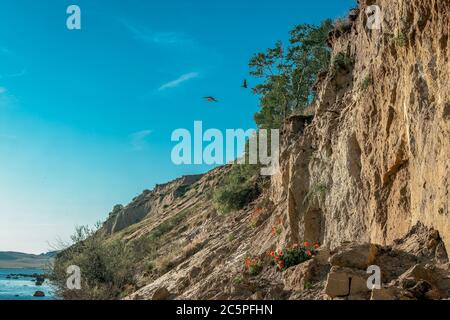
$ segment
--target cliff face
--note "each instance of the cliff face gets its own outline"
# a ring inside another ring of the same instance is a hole
[[[188,191],[190,187],[202,177],[202,175],[193,175],[191,176],[185,176],[165,184],[155,186],[154,190],[146,190],[125,207],[119,205],[115,207],[104,224],[102,230],[102,231],[108,235],[121,231],[132,225],[140,222],[147,217],[166,211],[167,208],[179,198],[183,196]]]
[[[130,243],[159,232],[154,269],[137,274],[139,284],[127,298],[132,299],[158,299],[173,298],[196,299],[293,299],[307,298],[322,299],[339,297],[364,299],[371,298],[444,298],[450,296],[450,271],[446,249],[450,248],[449,189],[450,129],[449,0],[366,0],[360,1],[358,9],[352,11],[347,22],[338,26],[330,35],[329,42],[333,49],[333,65],[319,77],[316,87],[318,96],[312,107],[314,118],[298,115],[289,117],[282,131],[281,170],[270,181],[259,198],[242,210],[221,216],[212,205],[211,195],[230,166],[218,168],[200,177],[186,177],[145,192],[125,208],[117,208],[102,228],[106,234]],[[322,248],[317,256],[305,263],[279,273],[269,262],[266,252],[304,241],[322,243]],[[382,268],[384,290],[369,292],[366,286],[366,269],[372,263]],[[385,16],[381,30],[367,29],[366,7],[377,4]],[[262,262],[259,275],[247,275],[243,262],[247,256]],[[177,221],[163,234],[159,231],[171,221]]]
[[[450,133],[450,97],[449,28],[450,0],[374,1],[360,2],[359,12],[354,12],[348,25],[330,35],[336,64],[319,85],[315,120],[303,133],[290,129],[286,134],[292,136],[285,139],[281,173],[273,179],[272,194],[274,202],[281,205],[287,203],[291,240],[317,241],[335,247],[346,241],[372,242],[382,244],[390,244],[396,239],[404,236],[418,221],[438,230],[446,245],[450,249],[449,185]],[[367,5],[377,4],[385,18],[380,31],[366,28],[367,16],[365,12]],[[344,60],[344,66],[338,66],[339,60]]]

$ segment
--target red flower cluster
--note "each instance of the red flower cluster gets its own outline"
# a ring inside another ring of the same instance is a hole
[[[314,244],[308,243],[310,242],[306,242],[304,243],[304,247],[306,250],[306,254],[310,257],[312,257],[313,253],[320,248],[320,245],[318,243]]]
[[[282,259],[283,255],[283,251],[281,250],[273,251],[273,250],[269,252],[268,251],[268,256],[272,257],[274,260],[278,268],[278,269],[282,270],[284,267],[284,263]]]
[[[303,245],[295,244],[288,248],[281,250],[274,250],[267,252],[267,255],[271,257],[279,270],[284,270],[290,267],[301,263],[311,258],[315,254],[320,247],[320,244],[313,244],[306,242]]]
[[[260,259],[254,259],[250,257],[247,257],[245,260],[245,266],[247,273],[249,273],[251,275],[255,275],[259,274],[262,268],[261,264],[259,260]]]

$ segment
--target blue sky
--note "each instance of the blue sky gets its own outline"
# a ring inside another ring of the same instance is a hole
[[[60,1],[48,0],[1,0],[0,12],[0,251],[10,250],[43,253],[56,238],[66,239],[76,225],[91,224],[104,219],[114,204],[127,202],[143,190],[185,174],[207,171],[207,166],[174,166],[169,156],[175,143],[170,140],[172,131],[178,128],[192,129],[194,120],[202,120],[204,128],[253,128],[253,113],[258,110],[258,98],[240,87],[243,78],[248,78],[248,60],[253,54],[273,45],[276,40],[287,40],[290,28],[299,23],[318,23],[323,19],[343,16],[355,4],[354,0],[305,1],[301,0],[221,0],[111,1],[91,0]],[[82,30],[69,31],[66,27],[66,9],[72,3],[81,7]],[[211,94],[221,101],[217,104],[207,104],[201,98]]]

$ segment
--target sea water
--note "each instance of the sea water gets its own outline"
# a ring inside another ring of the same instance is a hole
[[[45,271],[40,269],[0,269],[0,300],[51,300],[55,299],[51,285],[47,278],[41,287],[35,284],[35,278],[32,277],[33,274],[45,274]],[[33,297],[33,294],[37,291],[41,291],[45,293],[45,297]],[[25,277],[21,276],[17,279],[9,278],[6,277],[13,274],[30,275]]]

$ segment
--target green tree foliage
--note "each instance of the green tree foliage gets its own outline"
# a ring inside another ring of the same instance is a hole
[[[284,118],[294,111],[307,107],[315,97],[313,87],[317,79],[317,74],[321,71],[328,69],[331,57],[331,51],[326,42],[329,33],[333,28],[332,20],[325,20],[319,27],[307,24],[302,24],[295,27],[290,33],[289,45],[285,48],[279,40],[273,48],[269,48],[264,52],[255,54],[249,62],[250,74],[262,81],[252,90],[255,94],[260,95],[260,111],[255,114],[255,121],[259,129],[275,129],[280,127]],[[245,165],[234,165],[219,188],[214,192],[213,199],[216,208],[223,213],[241,209],[258,195],[260,187],[259,166]],[[245,157],[248,158],[248,145],[247,143]],[[268,141],[269,147],[272,142]],[[270,131],[268,136],[270,140]]]
[[[307,107],[315,95],[312,88],[317,78],[317,74],[322,70],[326,70],[329,65],[331,52],[326,43],[328,35],[333,27],[332,20],[325,20],[318,26],[303,24],[296,26],[290,33],[289,45],[285,48],[279,40],[273,48],[268,48],[266,52],[255,54],[250,61],[249,65],[251,69],[250,74],[263,81],[253,89],[254,93],[260,95],[260,111],[255,114],[255,121],[259,128],[271,129],[280,127],[283,119],[293,111]]]

